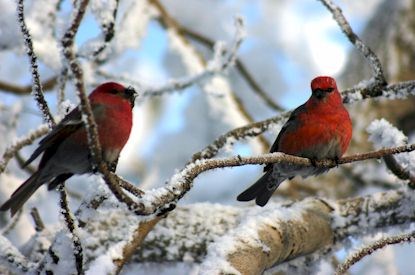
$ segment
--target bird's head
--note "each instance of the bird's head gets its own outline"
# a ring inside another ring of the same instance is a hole
[[[105,95],[106,96],[116,97],[120,98],[124,100],[128,100],[128,101],[133,109],[135,101],[135,100],[138,95],[134,89],[134,88],[130,86],[128,87],[127,88],[120,84],[115,82],[108,82],[98,86],[95,90],[91,93],[90,98],[92,100],[95,98],[100,97]]]
[[[324,99],[325,98],[331,94],[337,91],[337,87],[336,82],[332,77],[326,76],[319,76],[315,78],[314,78],[311,83],[312,95],[316,98],[320,100]]]

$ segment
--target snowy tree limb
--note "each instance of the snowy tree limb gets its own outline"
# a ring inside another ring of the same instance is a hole
[[[328,159],[316,161],[314,164],[310,159],[285,154],[280,152],[265,154],[257,156],[245,157],[238,156],[227,158],[205,159],[188,164],[182,171],[171,178],[169,184],[152,192],[150,191],[146,192],[142,199],[138,199],[139,209],[135,209],[135,212],[140,215],[149,215],[155,213],[170,204],[175,203],[185,195],[192,187],[194,179],[202,173],[206,171],[218,168],[231,167],[256,164],[284,163],[297,166],[313,166],[331,168],[338,166],[338,165],[371,159],[378,159],[391,154],[396,154],[415,151],[415,144],[411,144],[364,153],[343,157],[337,161]],[[148,203],[150,200],[151,204]]]
[[[371,195],[334,201],[320,198],[309,198],[299,202],[279,204],[272,202],[263,208],[255,207],[237,207],[203,203],[178,208],[165,219],[158,217],[152,217],[148,220],[140,220],[135,216],[127,218],[128,212],[115,208],[102,208],[103,212],[93,216],[83,228],[82,237],[87,241],[84,252],[87,257],[85,261],[90,264],[101,255],[101,250],[97,250],[97,243],[105,252],[122,243],[120,253],[110,254],[113,258],[116,270],[120,270],[127,262],[132,253],[134,262],[161,261],[189,261],[202,262],[202,270],[221,272],[225,262],[243,274],[258,274],[269,267],[298,257],[336,248],[337,244],[352,236],[357,237],[393,226],[408,225],[415,221],[415,197],[410,189],[401,189]],[[11,254],[2,249],[0,255],[0,261],[4,261]],[[57,234],[47,234],[46,238],[54,238]],[[17,249],[12,255],[17,256]],[[158,226],[153,228],[158,221]]]
[[[19,0],[17,6],[17,19],[19,23],[21,32],[22,32],[25,43],[26,51],[28,56],[30,60],[32,79],[33,83],[32,92],[38,106],[42,113],[44,121],[50,126],[48,127],[53,127],[55,124],[52,114],[51,114],[47,103],[43,95],[43,90],[41,84],[37,61],[37,57],[34,52],[32,39],[28,29],[25,22],[24,15],[24,7],[23,0]]]
[[[197,204],[179,208],[163,220],[159,224],[147,237],[140,249],[132,259],[139,262],[148,261],[155,262],[192,260],[198,262],[202,261],[202,269],[214,273],[226,272],[221,264],[224,258],[232,266],[243,274],[259,274],[265,269],[277,264],[285,262],[298,257],[329,249],[335,249],[337,244],[352,236],[360,237],[392,226],[408,225],[415,220],[414,197],[412,191],[408,189],[401,189],[371,195],[334,201],[318,198],[310,198],[299,202],[282,204],[272,203],[263,208],[255,207],[236,207],[213,204]]]

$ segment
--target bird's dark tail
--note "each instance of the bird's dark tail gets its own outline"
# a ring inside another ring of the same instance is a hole
[[[252,185],[242,193],[238,195],[237,200],[240,201],[249,201],[255,199],[257,205],[262,207],[266,205],[273,193],[285,178],[280,177],[276,178],[272,176],[272,169],[268,171]]]
[[[44,182],[39,180],[39,172],[36,172],[20,186],[3,205],[0,206],[0,211],[6,211],[10,209],[11,211],[11,216],[14,216],[17,212],[23,205],[42,184]]]

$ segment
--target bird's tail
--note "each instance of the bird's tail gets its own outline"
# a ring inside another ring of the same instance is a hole
[[[42,185],[43,181],[39,180],[39,172],[35,172],[32,176],[25,181],[11,196],[4,204],[0,206],[0,211],[4,211],[11,210],[11,216],[14,216],[16,213],[31,196],[38,188]]]
[[[255,199],[257,205],[262,207],[266,205],[273,193],[277,188],[285,179],[281,177],[275,178],[272,174],[272,169],[268,171],[252,185],[247,189],[237,196],[237,201],[249,201]]]

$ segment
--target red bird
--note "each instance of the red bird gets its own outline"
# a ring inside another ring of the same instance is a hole
[[[24,165],[27,165],[43,153],[37,172],[24,182],[0,208],[1,212],[10,209],[12,217],[42,184],[48,183],[48,190],[53,189],[75,174],[94,173],[91,163],[91,157],[88,145],[87,134],[79,106],[73,110],[40,141],[38,147]],[[99,86],[89,95],[89,99],[98,129],[99,140],[102,148],[103,160],[107,162],[111,170],[115,171],[120,153],[129,138],[132,126],[132,109],[137,95],[134,89],[130,87],[126,88],[119,83],[109,82]]]
[[[337,160],[344,154],[348,147],[352,136],[352,124],[349,115],[342,102],[342,99],[334,79],[327,76],[319,76],[312,80],[311,84],[312,94],[308,101],[293,111],[290,117],[281,130],[276,140],[272,146],[269,152],[281,152],[292,155],[308,158],[314,161],[327,158]],[[316,175],[326,171],[329,169],[314,167],[302,167],[281,163],[266,165],[264,169],[265,174],[256,182],[237,197],[237,201],[249,201],[255,199],[257,205],[262,206],[266,205],[272,194],[285,179],[290,179],[298,175],[304,178],[311,175]]]

